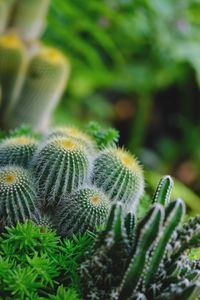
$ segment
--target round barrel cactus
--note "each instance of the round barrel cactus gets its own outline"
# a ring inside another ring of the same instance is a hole
[[[35,210],[37,205],[37,200],[36,187],[33,179],[29,172],[25,169],[21,167],[13,166],[6,166],[0,168],[0,218],[4,225],[14,225],[18,222],[23,222],[27,219],[29,219],[32,214]]]
[[[60,127],[57,127],[50,130],[45,137],[46,140],[55,137],[71,137],[73,138],[82,144],[92,153],[94,153],[96,149],[95,141],[86,133],[75,127],[71,126],[64,126]]]
[[[13,137],[5,139],[0,145],[0,166],[9,165],[9,164],[13,164],[25,167],[29,167],[28,166],[37,148],[38,143],[36,139],[32,137],[26,136],[20,136],[16,137]]]
[[[103,224],[107,218],[109,212],[110,206],[110,202],[106,195],[101,191],[95,187],[84,187],[72,193],[72,194],[65,198],[65,200],[60,207],[57,219],[59,226],[59,233],[63,236],[69,236],[73,234],[82,233],[88,229],[94,230],[97,227]]]
[[[78,141],[71,138],[60,137],[51,139],[43,144],[38,150],[35,155],[33,161],[33,165],[35,172],[36,177],[39,185],[41,196],[43,202],[42,205],[49,206],[54,205],[60,201],[64,195],[71,193],[75,189],[79,187],[87,181],[90,168],[90,158],[88,154],[86,149]]]
[[[144,181],[143,172],[141,167],[136,159],[130,154],[126,151],[120,148],[115,147],[111,147],[102,151],[96,159],[94,163],[94,168],[92,176],[92,182],[98,187],[102,188],[109,198],[114,202],[120,201],[125,205],[125,209],[130,210],[134,210],[137,205],[139,199],[143,193],[144,187]]]

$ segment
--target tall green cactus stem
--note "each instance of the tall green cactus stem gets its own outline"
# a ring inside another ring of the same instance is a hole
[[[65,126],[63,127],[59,127],[51,129],[44,138],[45,138],[45,140],[56,137],[68,137],[73,138],[79,142],[83,144],[83,146],[85,146],[91,154],[95,153],[96,149],[95,141],[86,133],[82,131],[76,127],[70,126]]]
[[[171,190],[172,192],[173,185],[173,181],[171,177],[169,176],[165,176],[163,177],[162,177],[158,185],[157,189],[153,198],[153,203],[159,203],[165,206],[170,202]]]
[[[0,110],[0,115],[1,123],[7,123],[3,120],[6,120],[8,114],[11,110],[15,104],[18,99],[19,94],[23,83],[27,62],[27,56],[26,51],[22,43],[16,35],[10,33],[6,35],[0,37],[0,79],[2,91],[2,100]]]
[[[41,191],[41,196],[44,202],[43,205],[47,206],[51,206],[57,203],[65,196],[70,193],[75,189],[79,188],[82,184],[86,182],[90,169],[90,158],[85,148],[79,143],[75,140],[71,138],[58,137],[51,139],[43,144],[36,152],[35,156],[33,160],[33,164],[35,171],[36,177],[38,180],[39,187]]]
[[[36,208],[37,202],[36,188],[34,182],[34,181],[29,172],[21,167],[11,166],[8,166],[0,168],[0,219],[2,219],[4,225],[14,225],[18,222],[24,222],[28,217],[29,219]]]
[[[200,266],[199,262],[189,260],[186,255],[187,251],[192,247],[199,247],[200,235],[199,217],[193,219],[186,225],[181,228],[180,224],[185,211],[183,201],[179,199],[171,202],[165,207],[161,203],[166,204],[169,194],[165,191],[164,196],[165,199],[158,197],[158,203],[154,203],[145,216],[145,217],[133,226],[133,214],[125,214],[120,211],[120,206],[116,205],[112,206],[105,230],[97,234],[97,238],[92,250],[88,255],[80,268],[80,274],[83,299],[91,300],[96,299],[102,300],[106,299],[125,300],[160,300],[173,300],[181,299],[189,300],[197,299],[200,292]],[[154,197],[153,202],[156,202]]]
[[[16,3],[15,8],[15,12],[11,21],[11,25],[25,41],[31,41],[36,39],[39,38],[43,31],[45,27],[46,23],[46,17],[48,9],[50,2],[50,0],[17,0]]]
[[[164,211],[162,207],[157,203],[148,213],[138,226],[136,235],[135,240],[135,247],[133,253],[133,257],[128,267],[128,269],[124,276],[120,289],[119,300],[126,299],[126,297],[131,296],[133,290],[141,279],[141,276],[145,267],[146,255],[153,246],[156,240],[158,234],[160,230],[164,217]]]
[[[65,201],[63,202],[57,217],[58,222],[59,226],[59,233],[63,236],[70,236],[73,234],[82,233],[88,229],[93,230],[93,231],[99,226],[104,224],[108,216],[109,211],[110,207],[110,202],[103,192],[98,189],[94,187],[84,187],[73,193],[70,196],[66,197]]]
[[[182,221],[185,210],[185,206],[182,200],[181,199],[170,203],[166,209],[165,218],[165,220],[163,226],[162,232],[156,243],[156,244],[149,259],[149,265],[147,268],[145,276],[145,284],[148,285],[151,281],[153,279],[154,275],[157,271],[161,261],[165,253],[167,245],[172,237],[174,231],[175,231]]]
[[[20,136],[18,137],[13,137],[5,139],[0,145],[0,166],[11,165],[15,165],[22,166],[26,168],[30,163],[37,148],[38,144],[37,140],[34,138],[26,136]]]
[[[89,253],[87,258],[85,262],[81,265],[80,272],[83,293],[84,299],[93,299],[94,295],[97,299],[115,299],[111,297],[112,292],[112,288],[118,286],[121,280],[121,275],[125,271],[126,263],[126,259],[130,252],[130,247],[125,228],[123,220],[123,213],[122,206],[118,203],[119,204],[112,205],[111,209],[105,230],[99,233],[93,248],[92,253]]]
[[[7,25],[8,25],[9,19],[10,14],[13,6],[14,0],[0,0],[0,34],[3,34],[4,30],[5,30]]]
[[[111,147],[102,151],[95,161],[94,164],[94,168],[92,176],[92,182],[98,187],[102,188],[104,191],[113,202],[119,201],[123,203],[127,211],[135,209],[138,203],[139,199],[143,193],[144,189],[144,183],[143,172],[141,167],[135,158],[130,154],[124,150],[116,147]]]
[[[59,100],[64,90],[69,73],[69,63],[60,52],[53,48],[46,48],[44,47],[31,59],[24,84],[20,94],[20,98],[17,105],[11,114],[9,122],[11,128],[18,126],[23,122],[31,125],[34,129],[43,130],[49,125],[49,119]]]

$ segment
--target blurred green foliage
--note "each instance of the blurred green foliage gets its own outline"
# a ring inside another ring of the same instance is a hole
[[[79,0],[69,1],[53,0],[49,16],[49,24],[45,39],[55,42],[70,57],[73,67],[73,73],[70,85],[70,92],[75,96],[85,96],[98,88],[114,86],[118,88],[134,91],[138,93],[152,92],[180,78],[187,67],[182,63],[187,63],[195,69],[197,77],[200,83],[200,62],[199,58],[200,44],[199,28],[200,24],[200,4],[199,0],[116,0],[88,0],[87,3]]]
[[[143,146],[149,150],[149,145],[145,144],[146,138],[151,139],[153,134],[149,135],[149,130],[151,123],[158,128],[163,126],[158,121],[169,114],[170,131],[163,129],[162,136],[155,137],[158,131],[153,132],[154,138],[152,155],[155,155],[152,164],[162,173],[169,172],[173,173],[180,161],[187,157],[199,166],[200,158],[200,153],[196,146],[199,140],[200,121],[193,121],[193,113],[194,107],[199,100],[199,93],[194,96],[194,92],[191,87],[200,85],[200,0],[89,0],[85,2],[78,0],[53,0],[51,6],[48,18],[48,26],[44,36],[45,43],[53,43],[63,51],[70,58],[73,68],[68,88],[62,103],[55,115],[55,123],[67,123],[74,122],[79,125],[93,119],[105,124],[112,123],[118,124],[116,113],[116,101],[120,100],[123,104],[117,108],[122,113],[126,100],[130,101],[132,106],[126,108],[125,114],[130,114],[127,124],[121,126],[121,137],[125,131],[125,138],[119,141],[127,144],[129,149],[139,154]],[[167,111],[168,107],[164,107],[161,115],[157,109],[158,95],[162,94],[159,98],[159,105],[162,106],[164,101],[162,93],[167,91],[165,98],[169,97],[169,102],[179,105],[174,112],[175,116],[170,115],[173,111]],[[169,94],[168,90],[175,87],[178,91],[179,97]],[[149,151],[146,156],[151,160]],[[179,136],[175,136],[178,128]],[[184,181],[187,185],[188,178]],[[200,191],[200,187],[194,189]]]

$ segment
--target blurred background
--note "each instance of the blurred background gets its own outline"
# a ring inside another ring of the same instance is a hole
[[[82,125],[90,120],[96,120],[105,125],[112,124],[120,131],[120,142],[137,154],[145,166],[160,173],[170,173],[200,194],[200,151],[199,147],[200,129],[200,0],[100,0],[88,0],[87,5],[81,0],[66,1],[60,0],[53,0],[48,16],[48,25],[43,38],[46,44],[52,44],[61,49],[70,59],[72,66],[71,75],[67,89],[61,102],[56,111],[54,118],[54,123],[75,123]]]

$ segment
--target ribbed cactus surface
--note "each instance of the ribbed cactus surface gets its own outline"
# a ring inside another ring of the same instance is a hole
[[[27,136],[20,136],[18,137],[11,137],[6,139],[1,143],[0,144],[0,166],[9,165],[16,165],[26,167],[29,165],[37,148],[38,144],[37,140],[35,138]]]
[[[65,199],[62,204],[62,206],[59,210],[60,212],[57,217],[57,219],[59,226],[59,232],[64,236],[70,236],[73,234],[82,233],[88,229],[94,229],[101,225],[105,222],[109,212],[110,205],[110,201],[103,192],[98,189],[94,187],[85,187],[78,190],[67,197]]]
[[[124,214],[121,204],[113,205],[104,231],[98,234],[92,252],[88,254],[88,258],[82,264],[80,268],[80,273],[82,285],[82,291],[84,299],[95,299],[137,300],[142,299],[147,300],[196,299],[200,292],[200,271],[199,264],[188,259],[185,254],[190,247],[199,247],[200,228],[199,223],[199,218],[195,218],[190,221],[188,225],[182,225],[185,210],[185,206],[182,200],[178,199],[169,203],[171,187],[172,181],[170,177],[164,177],[160,182],[151,206],[145,216],[136,223],[132,214]]]
[[[25,48],[23,44],[19,38],[13,33],[9,33],[0,37],[0,79],[2,91],[2,99],[0,109],[1,122],[6,127],[11,125],[7,124],[4,124],[8,119],[8,115],[16,103],[18,99],[21,87],[22,87],[23,81],[25,74],[26,67],[27,61],[27,56]]]
[[[120,148],[115,147],[111,147],[102,151],[97,158],[94,163],[94,168],[92,176],[92,181],[97,187],[101,187],[112,201],[113,202],[121,201],[123,203],[127,210],[134,210],[138,203],[139,199],[143,193],[144,187],[144,183],[143,172],[141,167],[136,159],[130,154],[126,151]]]
[[[38,179],[38,183],[41,190],[41,194],[45,205],[50,206],[54,205],[59,202],[65,195],[71,193],[75,189],[79,187],[86,182],[89,175],[90,167],[90,159],[89,155],[84,147],[78,142],[72,138],[59,137],[51,139],[43,144],[37,151],[33,161],[36,177]]]
[[[87,148],[92,154],[96,151],[97,145],[95,145],[95,141],[86,133],[78,128],[73,126],[59,126],[61,127],[57,127],[50,130],[49,131],[45,137],[45,140],[56,137],[69,137],[74,139],[83,144],[83,146]]]
[[[32,212],[34,212],[36,208],[37,204],[37,198],[36,187],[34,181],[32,177],[28,171],[21,167],[13,166],[6,166],[0,168],[0,218],[4,225],[15,225],[17,221],[22,222],[31,217]]]
[[[43,47],[30,61],[26,75],[25,81],[21,90],[19,100],[12,113],[10,119],[10,126],[13,128],[20,125],[22,120],[25,123],[31,124],[35,129],[44,130],[49,125],[48,123],[51,115],[57,104],[64,90],[66,81],[69,74],[69,63],[60,52],[52,48]]]

